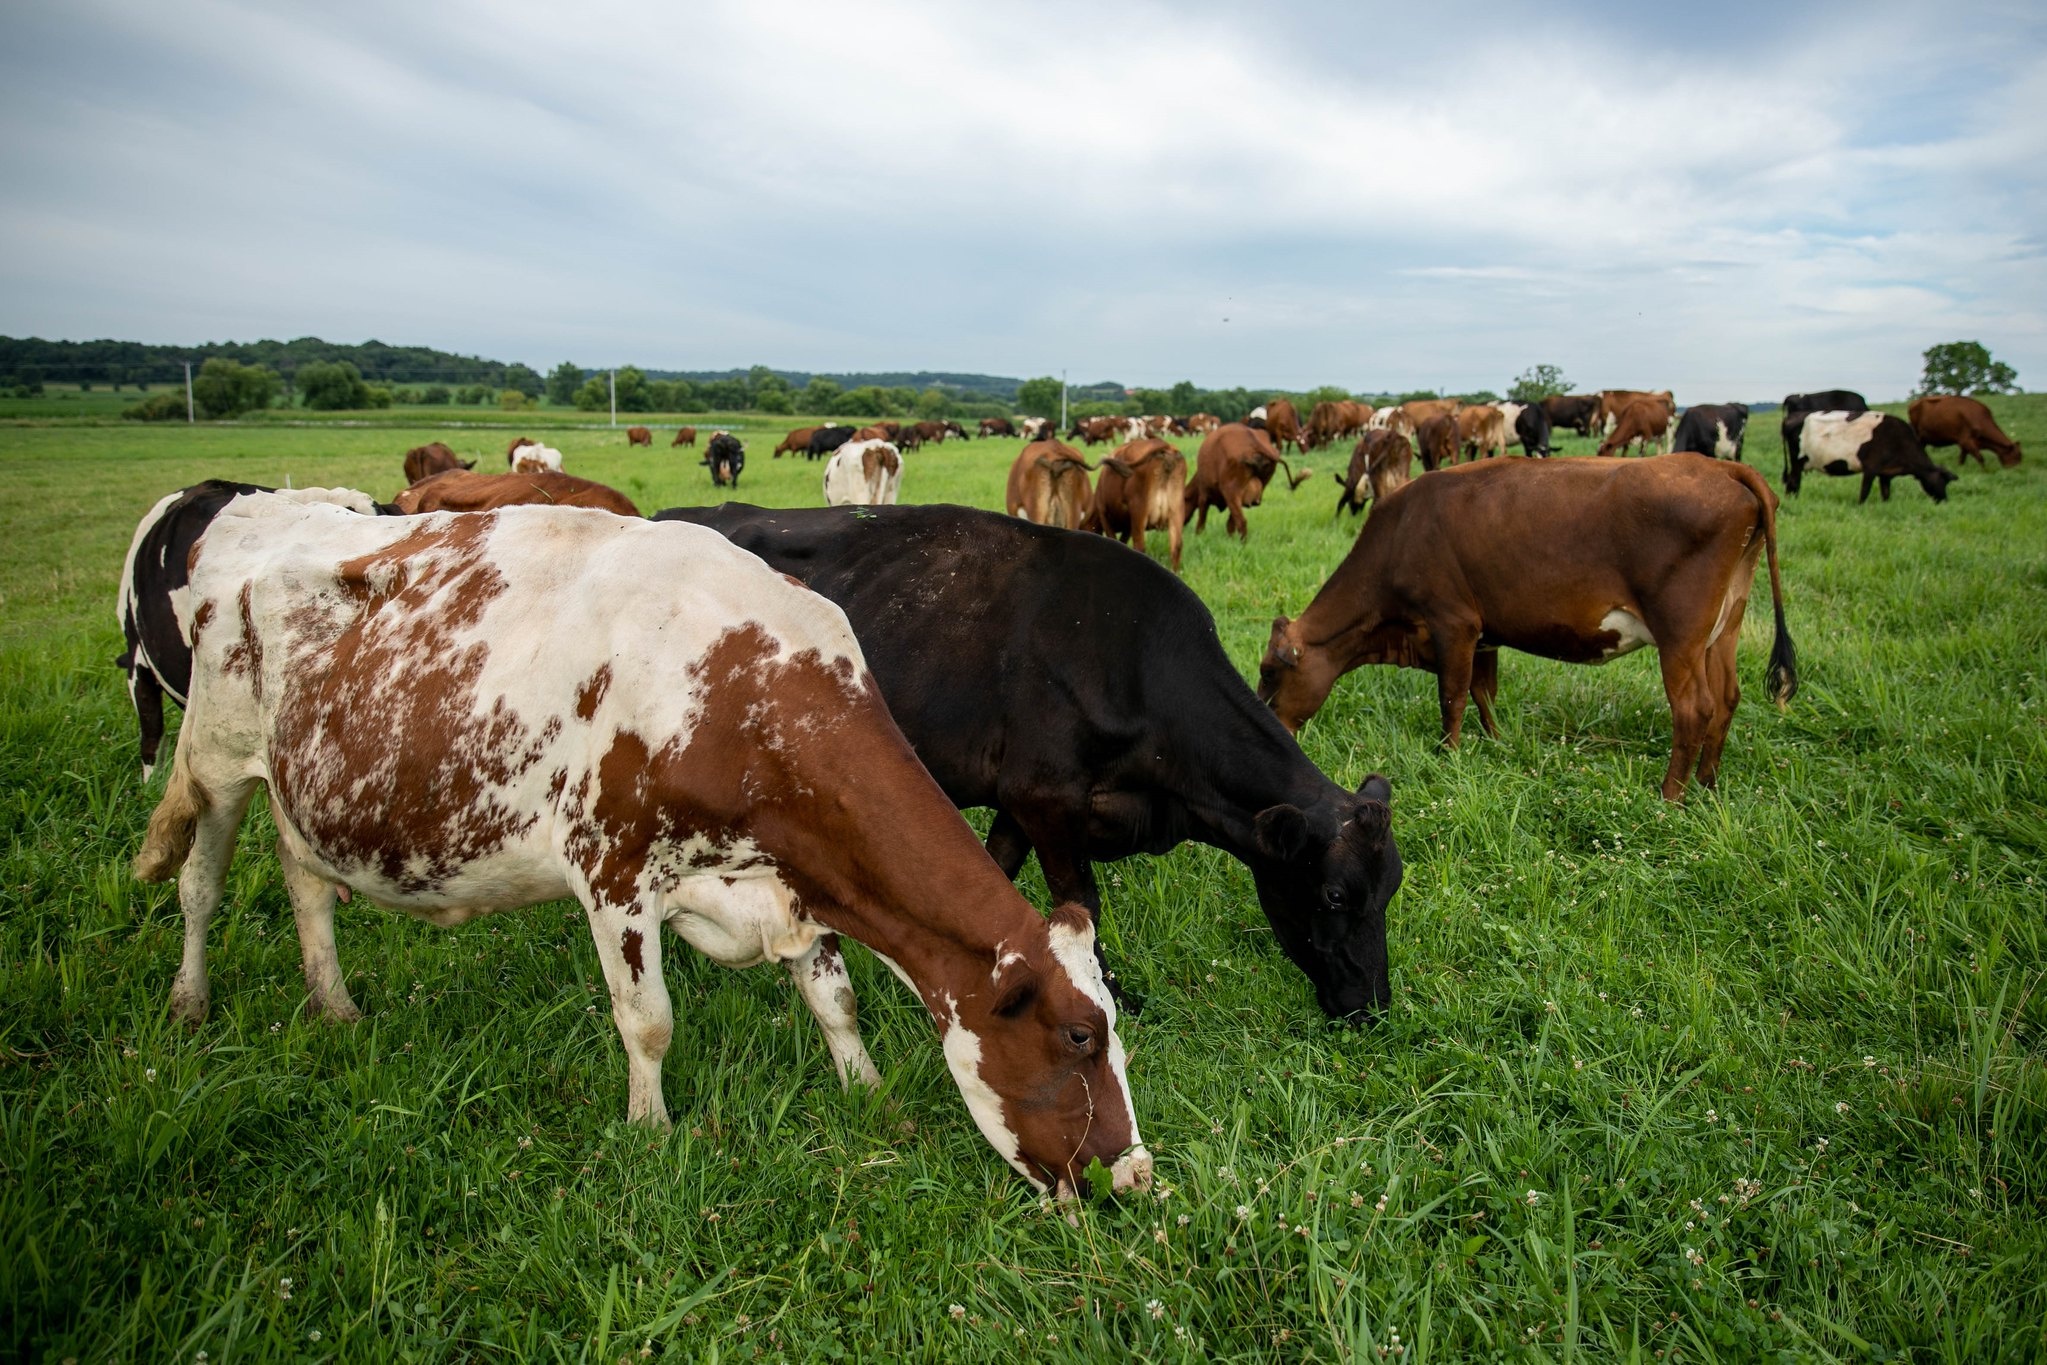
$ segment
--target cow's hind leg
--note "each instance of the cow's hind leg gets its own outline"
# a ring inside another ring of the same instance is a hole
[[[1661,792],[1666,801],[1681,801],[1686,786],[1717,711],[1716,699],[1709,677],[1707,650],[1696,642],[1659,647],[1659,657],[1673,724],[1673,749]]]
[[[129,668],[129,688],[140,731],[140,757],[143,781],[147,782],[151,776],[159,754],[164,731],[163,690],[160,682],[151,667],[141,663],[130,663]]]
[[[277,854],[293,909],[308,994],[307,1010],[310,1015],[339,1023],[353,1023],[362,1017],[346,986],[334,934],[334,918],[337,893],[335,884],[312,870],[300,854],[299,838],[278,810],[274,794],[271,801],[272,817],[278,828]]]
[[[1495,719],[1493,706],[1498,690],[1499,651],[1495,648],[1477,651],[1474,659],[1470,694],[1478,708],[1483,728],[1488,737],[1498,738],[1499,732]]]
[[[871,1088],[880,1086],[880,1076],[858,1033],[855,994],[841,953],[837,934],[820,934],[807,952],[786,964],[798,990],[819,1024],[843,1086],[850,1088],[856,1081]]]
[[[182,962],[169,997],[170,1018],[194,1028],[203,1022],[211,1002],[204,943],[211,919],[220,904],[241,821],[256,782],[249,777],[208,787],[199,784],[174,760],[171,784],[185,783],[198,798],[190,846],[178,878],[179,899],[184,921]],[[170,804],[178,795],[167,787],[165,805]]]
[[[1438,684],[1444,747],[1455,749],[1459,745],[1464,714],[1472,690],[1478,631],[1461,631],[1454,627],[1437,630],[1432,622],[1430,632],[1435,641],[1438,659]]]
[[[613,1016],[629,1061],[628,1120],[663,1128],[670,1126],[661,1088],[662,1062],[673,1036],[673,1008],[661,971],[661,911],[657,898],[645,897],[629,907],[603,904],[586,907],[593,939],[609,990]]]
[[[1701,786],[1711,789],[1715,786],[1725,744],[1740,697],[1736,656],[1742,613],[1738,607],[1724,627],[1721,637],[1708,648],[1706,659],[1707,685],[1715,707],[1707,728],[1697,768],[1697,778]]]

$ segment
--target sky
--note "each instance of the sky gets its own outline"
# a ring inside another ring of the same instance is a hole
[[[0,334],[183,343],[303,336],[427,345],[505,360],[678,369],[939,370],[1202,386],[1500,389],[1535,362],[1557,363],[1577,387],[1674,388],[1680,402],[1752,399],[1832,386],[1902,397],[1932,343],[1980,339],[2031,388],[2047,387],[2047,7],[2031,3],[1649,6],[1565,0],[1538,9],[1501,4],[925,3],[357,3],[343,6],[70,0],[0,9]]]

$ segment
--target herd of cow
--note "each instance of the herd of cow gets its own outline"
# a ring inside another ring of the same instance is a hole
[[[786,964],[845,1082],[874,1082],[838,940],[865,943],[921,998],[973,1119],[1001,1156],[1040,1189],[1075,1197],[1098,1164],[1118,1190],[1150,1183],[1116,1026],[1118,997],[1100,959],[1095,864],[1199,840],[1244,862],[1279,944],[1332,1018],[1372,1016],[1390,999],[1385,912],[1403,877],[1384,777],[1347,789],[1322,774],[1292,738],[1352,668],[1386,663],[1436,674],[1444,741],[1457,743],[1467,700],[1493,734],[1500,648],[1585,664],[1654,646],[1674,721],[1663,796],[1714,783],[1739,695],[1734,658],[1754,572],[1766,557],[1775,625],[1765,684],[1781,706],[1798,688],[1778,563],[1775,494],[1740,458],[1746,408],[1670,409],[1667,394],[1608,394],[1520,406],[1320,404],[1305,422],[1281,399],[1248,420],[1090,419],[1067,436],[1118,448],[1094,464],[1040,420],[983,422],[981,434],[1027,438],[1009,473],[1006,516],[954,506],[894,506],[903,448],[967,435],[952,422],[798,429],[773,451],[827,459],[824,509],[674,508],[645,518],[622,493],[562,471],[560,451],[521,437],[492,476],[438,442],[406,452],[406,487],[388,504],[349,489],[280,490],[215,480],[167,494],[136,527],[117,602],[145,780],[159,756],[165,696],[186,709],[169,777],[135,866],[145,880],[177,878],[186,936],[170,1009],[195,1024],[209,1006],[205,943],[245,807],[265,787],[315,1014],[356,1019],[333,937],[335,903],[356,893],[440,925],[570,895],[585,907],[629,1064],[629,1118],[665,1124],[659,1073],[674,1019],[659,965],[663,926],[724,965]],[[1208,610],[1178,578],[1184,518],[1225,510],[1229,533],[1248,536],[1246,517],[1287,458],[1354,437],[1338,513],[1377,503],[1342,563],[1298,617],[1275,619],[1253,691],[1224,652]],[[1921,399],[1905,423],[1838,391],[1786,402],[1787,488],[1805,468],[1922,480],[1926,444],[2021,456],[1973,399]],[[1645,435],[1678,448],[1643,460],[1482,460],[1511,444],[1542,457],[1557,426],[1604,434],[1603,454]],[[744,449],[724,431],[705,446],[715,485],[737,487]],[[1042,917],[1012,884],[1033,850],[1059,908]],[[1108,537],[1143,545],[1147,529],[1169,534],[1171,571]],[[953,811],[993,809],[985,845]],[[1192,476],[1171,435],[1203,435]]]

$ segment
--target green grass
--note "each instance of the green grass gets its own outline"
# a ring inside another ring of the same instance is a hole
[[[1500,739],[1439,753],[1432,681],[1389,669],[1351,675],[1303,739],[1338,781],[1390,773],[1408,879],[1390,914],[1396,1005],[1376,1028],[1331,1028],[1273,945],[1243,868],[1201,847],[1104,868],[1108,950],[1148,1006],[1124,1027],[1139,1115],[1168,1194],[1085,1209],[1071,1227],[1007,1172],[971,1126],[918,1006],[864,951],[849,952],[884,1093],[842,1095],[810,1018],[779,971],[725,972],[683,951],[669,955],[678,1029],[666,1070],[672,1136],[623,1127],[625,1067],[580,912],[560,903],[443,932],[357,904],[340,914],[342,959],[366,1020],[346,1029],[305,1023],[292,921],[260,817],[252,817],[212,941],[213,1017],[192,1037],[163,1018],[181,930],[173,896],[125,874],[154,797],[138,783],[111,601],[133,520],[163,491],[208,475],[395,490],[401,451],[428,438],[501,453],[504,433],[415,428],[15,426],[0,437],[0,1356],[56,1360],[465,1359],[846,1358],[1439,1359],[2037,1359],[2047,1352],[2047,895],[2047,507],[2047,399],[1994,404],[2035,455],[2017,471],[1968,472],[1939,507],[1907,481],[1889,504],[1854,505],[1854,482],[1816,478],[1781,513],[1788,602],[1805,688],[1785,715],[1759,701],[1769,611],[1748,613],[1738,714],[1719,791],[1671,808],[1656,798],[1670,725],[1650,654],[1591,670],[1507,656]],[[1325,453],[1313,481],[1252,511],[1249,545],[1192,537],[1186,569],[1247,675],[1276,609],[1298,610],[1348,546]],[[626,449],[618,433],[559,431],[568,466],[656,507],[711,497],[695,455]],[[971,442],[909,455],[904,497],[997,505],[1015,442]],[[764,455],[783,422],[750,428],[749,501],[815,505],[820,466]],[[1777,443],[1766,419],[1750,459],[1775,475]]]

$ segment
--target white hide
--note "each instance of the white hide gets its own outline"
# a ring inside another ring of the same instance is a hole
[[[1593,663],[1603,663],[1656,643],[1645,622],[1628,610],[1618,607],[1609,611],[1600,622],[1600,630],[1616,633],[1620,639]]]
[[[559,450],[542,445],[533,444],[520,447],[509,458],[510,471],[517,473],[562,472],[562,455]]]
[[[1521,446],[1522,442],[1518,429],[1518,416],[1528,405],[1511,401],[1505,401],[1496,405],[1503,417],[1505,425],[1505,445],[1510,447]]]
[[[1049,929],[1051,952],[1077,987],[1103,1010],[1109,1026],[1107,1060],[1123,1097],[1132,1096],[1126,1069],[1126,1056],[1117,1027],[1117,1012],[1114,998],[1104,981],[1094,949],[1095,938],[1092,928],[1077,929],[1055,923]],[[1128,1114],[1133,1145],[1111,1166],[1115,1189],[1122,1190],[1148,1181],[1154,1160],[1144,1146],[1133,1109]]]
[[[895,505],[898,496],[902,458],[896,447],[884,439],[846,442],[831,455],[823,473],[823,494],[827,505]],[[869,477],[865,468],[866,455],[871,450],[878,455],[873,477]],[[893,456],[895,467],[890,469],[887,457]]]
[[[1263,420],[1267,418],[1267,406],[1261,404],[1250,411],[1245,418],[1246,422],[1254,420]]]
[[[1716,420],[1714,447],[1716,458],[1730,460],[1737,458],[1739,447],[1737,442],[1730,433],[1725,420]]]
[[[1873,435],[1882,418],[1879,412],[1850,413],[1841,411],[1814,412],[1807,416],[1799,433],[1799,449],[1806,465],[1833,474],[1855,473],[1861,470],[1860,451]]]

